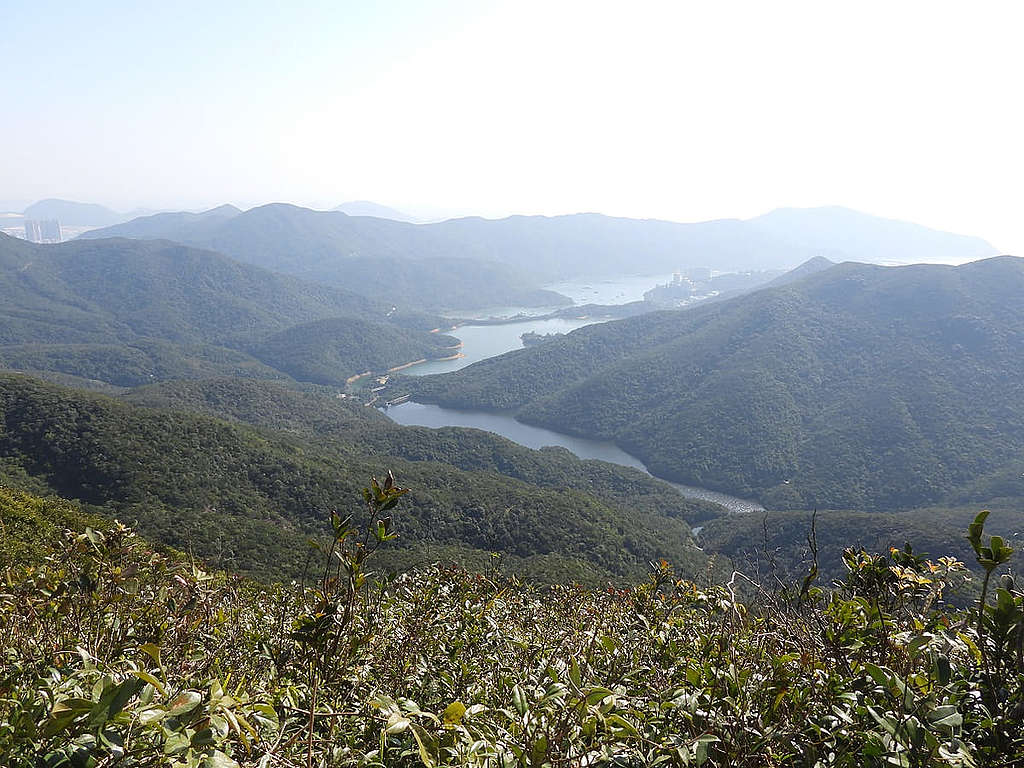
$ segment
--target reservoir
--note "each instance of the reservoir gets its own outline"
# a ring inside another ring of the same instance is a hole
[[[521,334],[531,332],[540,334],[565,333],[601,321],[592,319],[569,319],[556,318],[486,325],[464,325],[447,334],[457,337],[463,345],[460,351],[464,357],[448,360],[437,360],[420,363],[402,371],[404,375],[417,376],[452,372],[476,362],[511,351],[523,348]]]
[[[507,323],[482,325],[465,324],[446,334],[459,338],[463,345],[459,351],[464,356],[451,360],[430,361],[412,366],[404,370],[402,374],[417,376],[452,372],[484,359],[522,348],[521,334],[529,332],[540,334],[564,333],[605,320],[591,318],[585,319],[554,318],[547,319],[511,321]],[[625,276],[600,280],[560,282],[543,286],[569,297],[578,305],[588,304],[615,305],[642,300],[644,292],[656,286],[670,281],[673,275]],[[482,312],[481,317],[496,318],[541,312],[548,313],[557,308],[537,308],[505,307]]]
[[[566,448],[581,459],[595,459],[630,467],[648,472],[644,464],[611,442],[576,437],[519,422],[510,415],[497,412],[464,411],[410,401],[384,410],[391,419],[400,424],[437,428],[450,426],[475,428],[495,433],[526,447],[536,449],[548,446],[558,446]],[[719,503],[735,514],[763,511],[763,507],[756,502],[713,491],[665,481],[679,490],[684,496]],[[504,326],[491,326],[490,329]]]

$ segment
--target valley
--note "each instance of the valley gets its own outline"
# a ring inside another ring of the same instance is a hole
[[[1009,472],[1020,462],[1024,422],[1017,412],[1022,322],[1018,297],[1024,278],[1021,259],[1002,257],[961,266],[877,267],[848,263],[729,300],[676,312],[657,312],[580,329],[563,337],[472,365],[448,375],[403,380],[395,393],[409,392],[414,400],[458,409],[512,412],[520,421],[582,437],[610,440],[641,459],[657,476],[759,500],[772,508],[884,508],[940,502],[965,484],[992,473]],[[1001,447],[981,438],[987,430]]]
[[[169,558],[183,554],[259,589],[305,589],[309,566],[325,553],[316,542],[334,536],[355,574],[373,549],[373,581],[358,582],[384,600],[394,585],[429,574],[463,573],[471,580],[601,595],[643,595],[647,579],[678,580],[689,600],[744,578],[743,598],[764,598],[750,573],[776,584],[839,584],[851,574],[851,546],[884,552],[914,568],[933,567],[900,546],[959,557],[975,578],[983,571],[963,533],[984,506],[1003,535],[1005,565],[1022,567],[1024,482],[1023,260],[1005,256],[949,265],[890,267],[830,259],[814,230],[781,237],[778,222],[714,222],[680,227],[589,216],[418,225],[279,205],[244,211],[228,206],[197,214],[162,214],[90,231],[80,240],[49,246],[0,237],[0,523],[14,535],[0,544],[0,555],[25,563],[53,557],[65,528],[117,537],[122,523]],[[854,217],[855,225],[873,231],[876,258],[890,260],[909,236],[937,245],[934,260],[962,261],[986,243]],[[370,477],[407,487],[394,514],[376,516],[372,499],[385,492]],[[577,274],[529,263],[571,249]],[[697,243],[719,255],[721,270],[701,266],[708,252],[673,251]],[[779,260],[749,261],[751,238]],[[977,581],[966,582],[948,605],[974,599]],[[357,544],[346,543],[348,525],[367,531]],[[443,590],[448,576],[428,578]]]
[[[0,236],[0,559],[19,602],[0,594],[0,610],[23,617],[0,626],[20,659],[33,657],[21,604],[56,606],[68,568],[88,601],[111,588],[121,606],[145,593],[193,649],[204,625],[185,618],[208,583],[220,590],[212,638],[225,631],[224,588],[240,598],[232,643],[260,642],[267,691],[284,690],[263,626],[271,615],[282,628],[274,644],[298,654],[328,618],[367,623],[344,642],[383,645],[378,615],[394,626],[431,622],[428,633],[460,665],[482,637],[518,637],[544,613],[594,651],[596,625],[608,628],[598,645],[619,660],[622,643],[634,643],[633,660],[677,630],[697,633],[671,651],[687,659],[729,615],[731,647],[762,648],[765,628],[803,649],[819,640],[786,622],[810,620],[871,649],[871,631],[841,623],[874,601],[888,627],[900,614],[914,649],[929,641],[925,621],[961,622],[966,604],[1010,615],[1004,587],[987,609],[988,551],[1010,570],[1024,566],[1024,412],[1023,260],[1005,256],[949,265],[883,266],[812,256],[786,269],[750,267],[740,249],[764,222],[667,230],[674,238],[715,233],[725,269],[685,267],[665,278],[669,250],[656,251],[646,278],[627,273],[605,239],[642,230],[645,244],[666,231],[662,224],[573,217],[493,223],[527,249],[582,248],[598,266],[578,278],[517,266],[511,250],[498,255],[484,220],[423,232],[283,206],[254,212],[230,208],[128,221],[117,238],[97,229],[75,242],[42,246]],[[934,259],[958,261],[984,244],[908,230],[938,246]],[[401,733],[381,735],[364,701],[341,719],[367,722],[381,754],[396,754]],[[297,734],[318,730],[277,703],[257,710]],[[374,682],[428,702],[405,670]],[[999,532],[987,549],[962,535],[987,521]],[[870,674],[839,669],[829,685],[862,688]],[[623,601],[625,624],[607,627],[607,601]],[[787,258],[823,249],[812,233]],[[583,599],[602,603],[585,616],[567,616]],[[788,655],[753,658],[758,675]],[[146,238],[166,227],[190,244]],[[435,671],[443,656],[435,649],[416,663]],[[59,729],[64,705],[42,719]],[[580,240],[580,221],[604,233]],[[522,602],[496,620],[494,611],[511,599]],[[900,247],[875,241],[879,260]],[[665,651],[643,667],[661,674]],[[303,713],[324,705],[299,694]],[[339,647],[321,656],[332,667],[343,653]],[[514,688],[527,668],[513,660]]]
[[[1020,3],[558,2],[45,3],[3,2],[4,113],[0,135],[0,768],[1024,768],[1024,161]]]

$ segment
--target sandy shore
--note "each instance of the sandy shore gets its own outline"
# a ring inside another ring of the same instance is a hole
[[[351,384],[360,379],[368,376],[372,375],[372,371],[365,371],[365,372],[346,378],[346,384]]]

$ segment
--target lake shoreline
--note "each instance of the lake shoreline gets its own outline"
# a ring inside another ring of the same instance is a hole
[[[382,412],[398,424],[431,428],[456,427],[478,429],[496,434],[524,447],[536,450],[549,446],[561,447],[568,450],[582,460],[597,460],[633,468],[674,487],[686,498],[708,501],[720,505],[730,514],[747,514],[763,512],[765,508],[755,500],[741,498],[719,491],[689,485],[653,474],[639,458],[628,453],[611,441],[604,441],[562,433],[543,427],[519,422],[509,411],[475,409],[463,410],[410,400],[383,410]]]

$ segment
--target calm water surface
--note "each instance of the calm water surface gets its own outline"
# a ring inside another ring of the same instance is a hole
[[[671,281],[674,276],[670,273],[650,275],[628,275],[602,279],[565,281],[543,285],[542,288],[559,293],[573,300],[576,305],[592,304],[609,305],[619,305],[642,300],[644,292],[660,284],[664,284]],[[545,315],[563,307],[558,306],[540,307],[502,306],[485,308],[469,313],[464,311],[449,313],[450,317],[476,319],[510,319],[523,316],[527,317]]]
[[[569,281],[545,285],[545,289],[554,291],[569,297],[578,305],[587,304],[618,305],[642,300],[644,293],[657,285],[672,281],[672,273],[663,274],[642,276],[624,276],[602,280],[582,281]]]
[[[465,411],[441,407],[436,405],[407,402],[383,411],[398,424],[437,428],[449,426],[474,428],[493,432],[528,448],[538,449],[547,446],[561,446],[583,459],[596,459],[635,468],[650,474],[642,462],[610,442],[570,436],[550,430],[521,423],[508,414],[476,411]],[[719,503],[733,513],[744,513],[763,511],[763,507],[756,502],[713,491],[665,481],[678,489],[685,496]]]
[[[453,360],[430,361],[416,365],[404,370],[402,374],[413,375],[424,375],[451,372],[476,362],[524,347],[519,335],[528,332],[535,332],[540,334],[559,333],[567,333],[578,328],[603,321],[598,320],[560,319],[549,319],[507,323],[496,325],[465,325],[447,334],[457,337],[463,344],[461,351],[464,356]]]
[[[545,320],[522,320],[496,325],[464,325],[448,333],[463,342],[463,357],[446,361],[431,361],[408,368],[402,372],[409,375],[425,375],[451,372],[476,362],[524,347],[519,335],[532,331],[540,334],[565,333],[601,321],[592,319],[549,319]],[[569,297],[578,305],[587,304],[617,305],[642,300],[644,292],[657,285],[670,282],[670,275],[626,276],[603,280],[562,282],[543,286]],[[547,313],[556,308],[531,308],[508,307],[485,310],[478,317],[500,318],[526,314]]]

